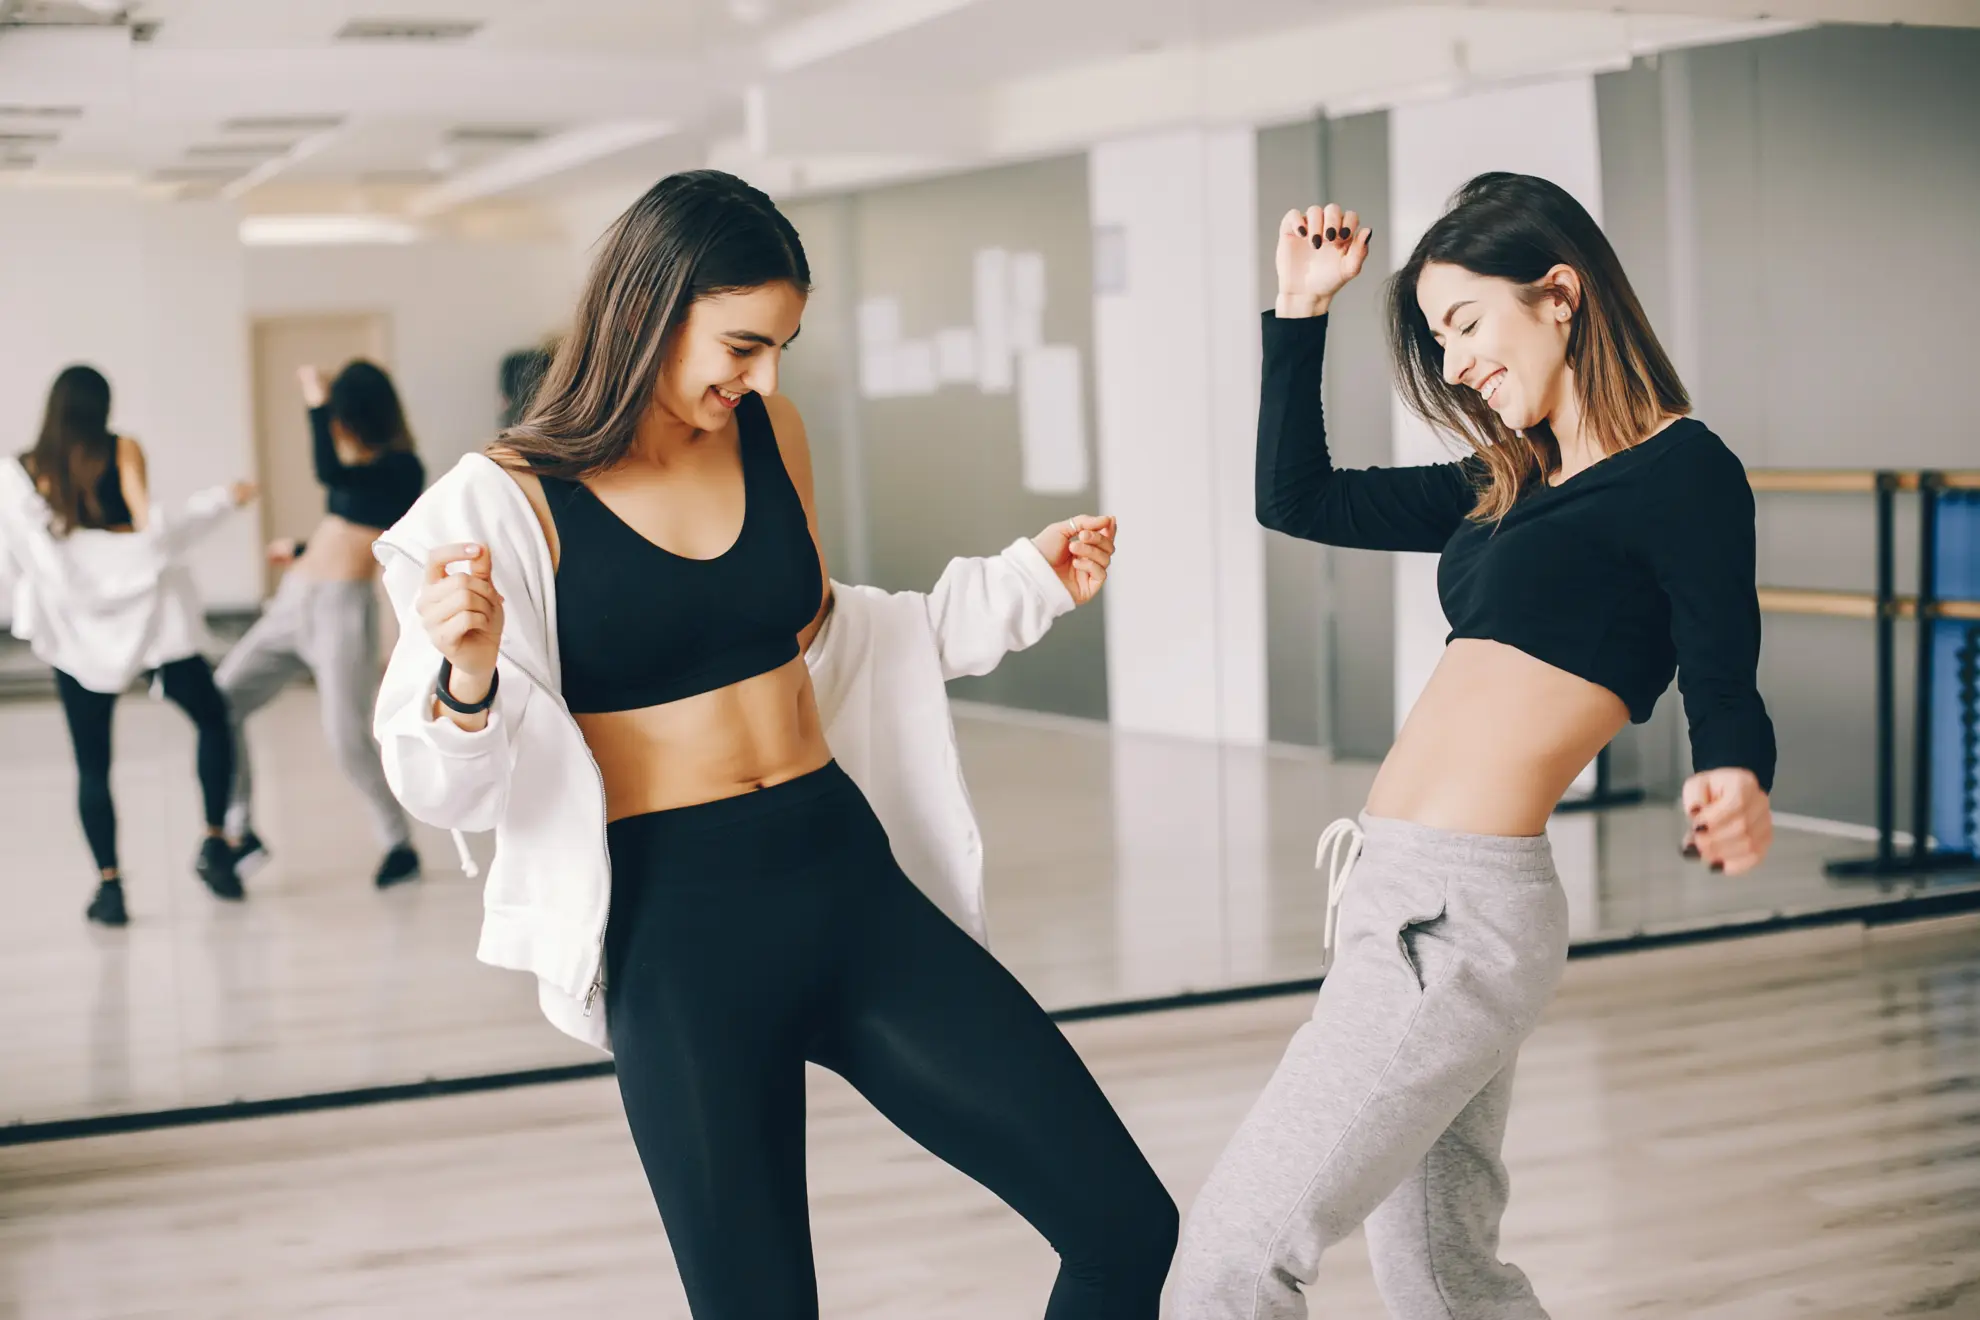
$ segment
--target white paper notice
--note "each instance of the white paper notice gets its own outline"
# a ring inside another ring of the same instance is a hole
[[[978,377],[976,342],[976,331],[969,327],[947,329],[937,332],[934,343],[937,377],[941,384],[975,384]]]
[[[877,399],[893,397],[899,392],[898,373],[896,369],[896,346],[900,340],[901,310],[899,300],[889,297],[873,297],[861,301],[856,310],[859,387],[862,397]]]
[[[1068,495],[1084,492],[1089,484],[1079,349],[1069,345],[1053,345],[1025,351],[1019,359],[1019,401],[1023,484],[1028,491],[1040,494]]]
[[[974,262],[974,305],[976,322],[977,384],[987,394],[1009,394],[1014,384],[1011,324],[1009,253],[999,248],[978,250]]]
[[[1010,281],[1011,343],[1020,353],[1043,346],[1043,316],[1046,304],[1046,269],[1043,254],[1027,250],[1012,255],[1009,269]]]
[[[935,349],[932,341],[924,339],[903,341],[895,347],[893,354],[894,387],[896,396],[917,396],[934,394],[938,387]]]

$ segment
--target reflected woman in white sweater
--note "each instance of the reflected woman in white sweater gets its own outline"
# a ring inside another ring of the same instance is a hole
[[[56,376],[36,445],[0,470],[0,576],[14,579],[12,631],[54,670],[78,770],[78,808],[100,881],[86,915],[99,924],[122,927],[128,920],[117,847],[117,819],[110,786],[112,717],[118,697],[139,674],[152,673],[161,692],[192,720],[198,733],[197,772],[204,803],[206,832],[194,867],[217,897],[237,901],[243,893],[221,829],[234,762],[226,708],[202,649],[211,645],[191,578],[180,558],[190,542],[255,493],[250,481],[201,492],[177,512],[152,508],[144,453],[135,440],[111,430],[109,381],[93,368],[76,364]]]

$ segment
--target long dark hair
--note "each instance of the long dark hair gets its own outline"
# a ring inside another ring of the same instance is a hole
[[[583,288],[572,328],[562,339],[523,419],[499,438],[539,474],[574,479],[610,468],[627,453],[652,398],[667,351],[697,299],[785,282],[807,295],[810,290],[810,270],[797,231],[765,194],[730,174],[699,169],[665,177],[633,204],[608,230]]]
[[[51,387],[38,439],[28,454],[26,467],[53,513],[52,531],[61,537],[78,528],[102,528],[106,526],[98,492],[101,479],[117,458],[117,436],[109,428],[111,388],[104,375],[90,366],[77,364],[60,371]]]
[[[388,372],[368,360],[358,359],[347,364],[330,383],[328,394],[330,416],[367,450],[375,454],[390,451],[411,451],[415,445],[397,392]]]
[[[1475,391],[1444,382],[1443,353],[1419,305],[1416,283],[1427,263],[1439,262],[1515,283],[1528,304],[1562,300],[1562,290],[1540,282],[1555,265],[1567,265],[1580,277],[1580,296],[1572,311],[1566,357],[1573,371],[1582,422],[1606,455],[1643,440],[1665,416],[1689,413],[1691,401],[1645,314],[1611,245],[1585,208],[1557,184],[1532,176],[1496,171],[1475,176],[1459,190],[1446,212],[1426,232],[1389,287],[1389,331],[1400,391],[1407,407],[1432,425],[1468,441],[1489,473],[1472,516],[1486,521],[1502,517],[1530,485],[1560,470],[1559,442],[1544,421],[1521,434],[1507,427]]]

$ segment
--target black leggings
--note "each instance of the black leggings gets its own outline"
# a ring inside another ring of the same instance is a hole
[[[696,1320],[810,1320],[818,1311],[806,1195],[804,1062],[837,1071],[907,1135],[999,1196],[1051,1241],[1062,1261],[1047,1320],[1154,1320],[1177,1234],[1177,1208],[1069,1043],[1017,980],[905,878],[865,797],[835,763],[815,773],[741,797],[619,820],[607,827],[613,875],[605,1001],[622,1101]]]
[[[56,678],[78,769],[78,806],[87,842],[100,871],[118,870],[116,814],[110,784],[112,757],[112,719],[119,694],[93,692],[59,669]],[[194,655],[160,667],[164,694],[193,720],[198,733],[197,764],[207,827],[218,830],[223,821],[233,773],[234,755],[226,705],[214,682],[212,669],[204,656]]]

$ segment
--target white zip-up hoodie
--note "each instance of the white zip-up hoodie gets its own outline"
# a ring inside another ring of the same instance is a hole
[[[495,832],[495,855],[486,880],[479,960],[537,976],[541,1008],[559,1030],[609,1051],[600,993],[610,886],[602,779],[561,694],[553,566],[535,511],[519,487],[492,459],[470,453],[373,545],[401,628],[379,696],[375,727],[387,780],[409,814],[444,829]],[[948,678],[989,672],[1006,653],[1033,645],[1075,602],[1034,545],[1022,539],[994,558],[954,560],[928,595],[833,584],[835,606],[806,655],[828,746],[876,811],[905,873],[978,941],[985,940],[981,843],[961,773],[944,683]],[[461,541],[488,546],[494,585],[506,600],[498,691],[485,728],[471,733],[431,714],[440,655],[426,637],[414,608],[431,548]]]
[[[140,673],[214,648],[184,551],[236,506],[225,486],[199,491],[177,508],[153,507],[146,529],[127,533],[82,528],[57,537],[47,502],[17,458],[0,456],[0,586],[11,586],[11,631],[44,663],[69,675],[88,691],[119,693]]]

